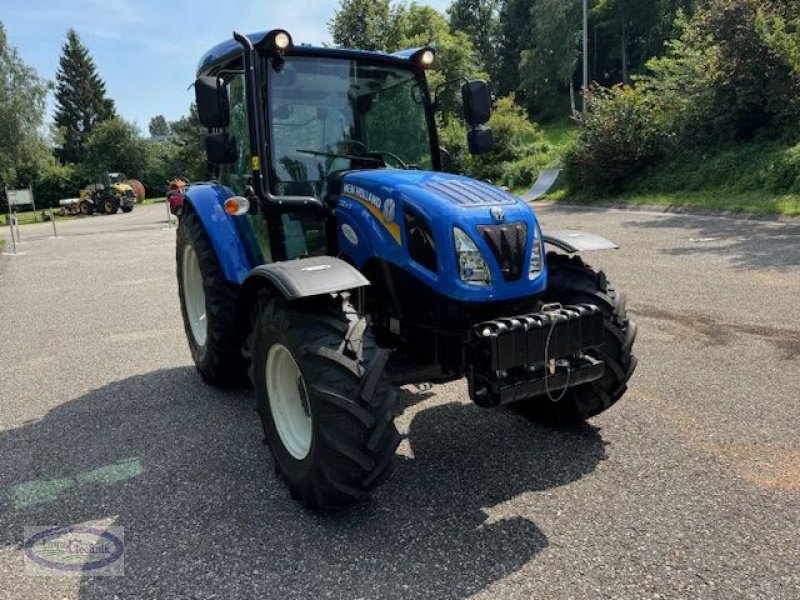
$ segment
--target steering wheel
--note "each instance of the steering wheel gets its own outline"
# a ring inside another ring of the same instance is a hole
[[[364,151],[362,152],[367,152],[367,145],[361,141],[352,139],[342,140],[337,144],[346,145],[355,145],[359,146],[359,150]]]
[[[404,170],[408,170],[409,168],[408,164],[405,161],[395,154],[391,152],[383,150],[371,150],[370,153],[379,155],[382,157],[387,157],[391,159],[397,166]]]

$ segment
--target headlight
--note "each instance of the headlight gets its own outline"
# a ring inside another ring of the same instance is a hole
[[[472,239],[461,229],[454,227],[453,231],[458,270],[460,279],[466,283],[474,285],[491,285],[491,280],[490,273],[484,257]]]
[[[529,269],[529,279],[532,280],[539,276],[543,267],[543,251],[541,234],[538,225],[534,229],[534,237],[532,247]]]

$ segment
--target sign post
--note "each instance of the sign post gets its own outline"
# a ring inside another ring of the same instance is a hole
[[[31,186],[29,186],[28,190],[28,194],[32,208],[34,216],[34,222],[38,221],[37,220],[35,201]]]
[[[9,217],[13,218],[14,228],[16,230],[17,242],[21,244],[18,220],[15,207],[22,206],[32,206],[34,209],[34,219],[35,217],[35,206],[33,202],[32,192],[30,188],[29,189],[11,190],[6,189],[6,194],[9,212]]]
[[[583,102],[582,107],[584,112],[586,112],[587,108],[586,96],[588,92],[589,82],[589,69],[588,46],[588,37],[589,29],[588,24],[589,10],[588,5],[590,0],[583,0],[583,41],[582,45],[583,55],[583,67],[582,71],[583,81],[582,92]]]
[[[14,224],[14,219],[11,212],[9,212],[8,221],[11,234],[12,247],[12,251],[15,256],[17,254],[16,243],[13,224]]]
[[[167,228],[170,229],[172,228],[172,215],[170,209],[170,203],[168,198],[165,203],[166,207],[167,219]]]
[[[17,244],[21,244],[21,240],[19,227],[18,218],[16,214],[17,213],[12,213],[13,220],[14,224],[14,228],[16,232],[17,242]]]
[[[56,225],[55,221],[55,217],[51,208],[49,211],[50,219],[53,229],[53,235],[52,239],[60,239],[57,233]]]

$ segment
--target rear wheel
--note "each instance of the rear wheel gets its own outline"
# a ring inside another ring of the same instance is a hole
[[[593,304],[600,308],[605,318],[605,342],[601,348],[586,353],[605,362],[605,372],[602,378],[583,385],[568,389],[556,403],[547,396],[523,401],[515,406],[516,410],[532,418],[551,424],[563,424],[590,418],[611,407],[627,391],[627,384],[635,369],[638,359],[631,353],[637,330],[635,323],[627,318],[624,295],[616,292],[603,271],[596,271],[586,264],[577,256],[572,257],[550,252],[547,256],[548,276],[548,286],[545,295],[545,301],[564,305]],[[552,395],[558,399],[560,391]]]
[[[225,279],[216,254],[199,217],[193,212],[187,214],[180,222],[177,232],[176,254],[178,286],[184,325],[191,353],[197,369],[206,383],[223,386],[237,386],[246,382],[247,363],[241,352],[242,342],[235,326],[236,287]]]
[[[382,379],[387,353],[376,347],[364,317],[360,316],[344,296],[319,298],[290,304],[279,297],[260,298],[257,308],[253,344],[253,377],[257,406],[278,473],[287,483],[292,496],[306,508],[332,509],[345,507],[364,497],[386,479],[394,466],[394,454],[400,439],[392,420],[397,391]]]
[[[89,215],[93,214],[94,210],[94,206],[87,200],[83,200],[79,202],[79,211],[81,215]]]

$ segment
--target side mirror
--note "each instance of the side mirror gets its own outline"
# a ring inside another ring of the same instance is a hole
[[[223,132],[221,133],[214,133],[207,135],[205,141],[207,158],[209,162],[216,165],[229,164],[234,163],[238,158],[238,154],[235,137]]]
[[[469,130],[467,137],[469,152],[474,155],[486,154],[494,149],[492,130],[487,127],[477,127]]]
[[[194,86],[199,120],[206,127],[212,129],[219,129],[227,127],[230,121],[230,113],[228,97],[221,79],[217,77],[201,76],[195,82]]]
[[[491,96],[488,86],[485,81],[477,80],[472,80],[466,82],[462,87],[462,95],[464,115],[466,123],[471,127],[476,127],[485,124],[489,119],[491,115]]]

